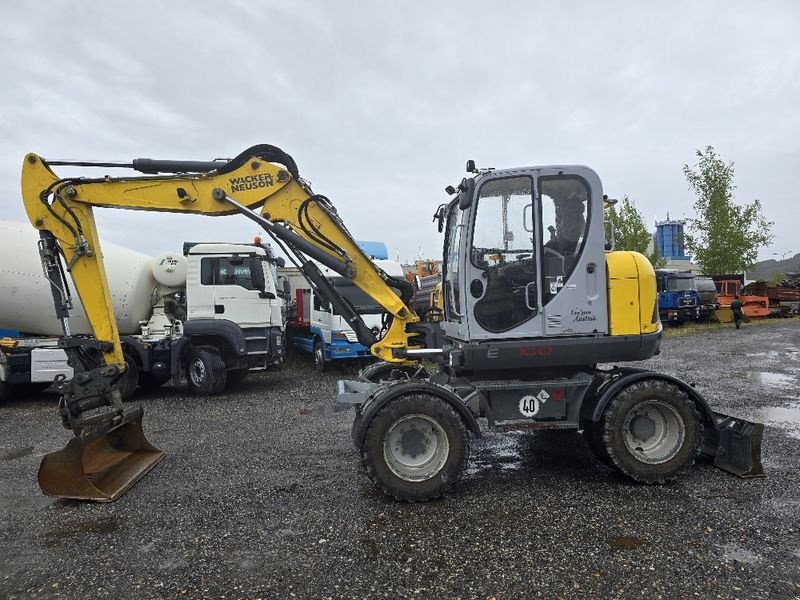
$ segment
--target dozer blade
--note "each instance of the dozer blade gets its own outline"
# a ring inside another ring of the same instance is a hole
[[[145,437],[141,426],[142,414],[140,409],[138,416],[104,433],[99,433],[86,438],[73,437],[63,450],[45,455],[40,465],[38,475],[39,486],[46,495],[60,498],[110,502],[116,500],[160,462],[166,454],[150,444]]]
[[[743,478],[761,478],[766,477],[761,461],[761,445],[764,428],[764,424],[754,423],[714,412],[716,423],[716,430],[707,429],[707,434],[703,444],[702,453],[713,459],[713,464],[717,467]]]

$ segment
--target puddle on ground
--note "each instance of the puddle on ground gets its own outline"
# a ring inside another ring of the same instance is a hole
[[[633,550],[638,548],[645,544],[645,541],[639,538],[628,536],[616,536],[618,537],[609,538],[608,543],[613,549]]]
[[[67,540],[80,537],[88,534],[111,534],[117,532],[119,528],[118,520],[114,517],[109,518],[104,518],[78,523],[74,527],[57,529],[46,533],[46,545],[50,548],[60,546]]]
[[[750,371],[746,372],[738,372],[733,375],[739,379],[743,379],[751,382],[772,387],[785,387],[796,383],[796,379],[794,376],[767,372],[757,372]]]
[[[16,449],[0,454],[0,460],[8,461],[24,457],[32,454],[34,450],[34,446],[27,446],[29,447],[20,448]]]
[[[761,558],[760,556],[750,551],[732,544],[720,546],[723,551],[723,560],[751,564],[758,562]]]
[[[522,461],[519,450],[518,437],[512,434],[496,435],[492,440],[488,435],[483,438],[487,442],[477,448],[470,460],[466,471],[466,475],[474,475],[487,469],[496,469],[502,471],[510,471],[522,469]]]
[[[756,419],[761,422],[778,426],[786,430],[793,437],[800,439],[800,402],[793,402],[785,406],[772,406],[760,408],[756,413]]]

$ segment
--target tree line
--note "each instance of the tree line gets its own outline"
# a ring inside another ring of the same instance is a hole
[[[734,198],[734,162],[725,163],[717,154],[712,146],[707,146],[705,151],[696,150],[697,164],[692,167],[684,165],[683,172],[688,184],[688,189],[695,194],[694,216],[687,219],[687,230],[684,236],[684,246],[702,273],[711,274],[736,273],[751,270],[757,260],[758,250],[772,242],[772,223],[763,216],[761,202],[757,199],[747,204],[738,204]],[[646,255],[655,268],[663,267],[667,262],[655,246],[652,252],[648,252],[652,235],[634,201],[625,195],[620,202],[606,209],[606,220],[614,226],[615,249],[636,251]]]

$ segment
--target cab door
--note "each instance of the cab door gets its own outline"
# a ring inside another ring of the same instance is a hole
[[[574,166],[569,168],[543,168],[538,171],[537,190],[537,227],[541,242],[539,279],[541,310],[545,336],[568,335],[593,335],[607,333],[608,326],[602,197],[602,189],[598,176],[586,167]]]
[[[537,170],[523,172],[519,171],[478,181],[471,209],[468,251],[464,265],[466,310],[469,317],[469,338],[473,340],[489,339],[538,337],[542,335],[537,247],[539,235],[534,216]]]

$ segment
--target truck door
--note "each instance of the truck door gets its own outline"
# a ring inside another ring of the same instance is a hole
[[[205,257],[201,258],[201,285],[212,288],[213,300],[213,318],[229,320],[242,326],[253,327],[264,327],[271,324],[271,309],[270,296],[275,299],[275,292],[271,277],[265,278],[261,257],[256,254],[236,255]],[[266,281],[266,290],[259,289],[258,280]],[[256,269],[261,270],[261,277],[253,276]]]

